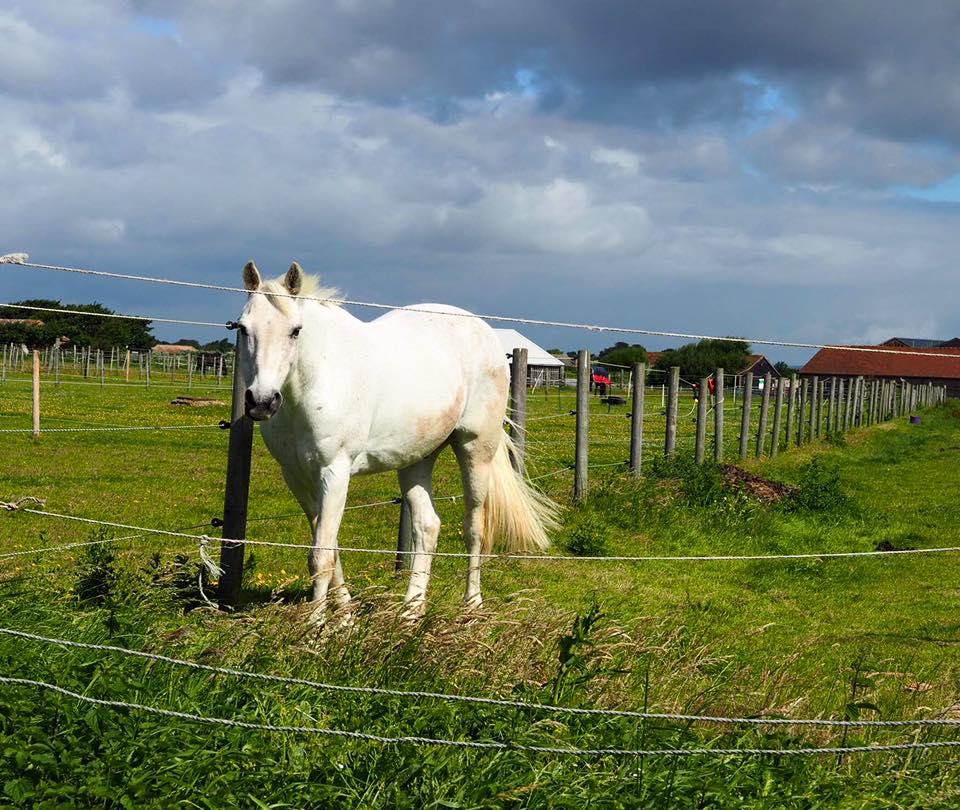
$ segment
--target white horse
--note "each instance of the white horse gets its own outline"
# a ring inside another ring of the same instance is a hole
[[[260,423],[263,438],[312,526],[313,544],[308,557],[312,585],[313,621],[323,621],[329,591],[337,609],[350,605],[336,543],[351,476],[397,469],[401,491],[409,510],[413,556],[405,602],[408,615],[421,616],[441,524],[432,501],[432,471],[440,451],[449,444],[456,455],[461,472],[465,509],[462,534],[470,557],[464,603],[470,608],[481,605],[480,560],[499,539],[506,551],[545,550],[549,543],[546,531],[556,527],[557,506],[527,483],[511,464],[512,443],[504,430],[509,371],[504,353],[492,329],[476,316],[455,307],[431,304],[392,311],[368,323],[354,318],[333,300],[336,291],[322,288],[294,262],[284,277],[263,283],[254,262],[248,262],[243,271],[244,286],[251,294],[238,323],[244,338],[241,358],[249,385],[245,392],[246,414]]]

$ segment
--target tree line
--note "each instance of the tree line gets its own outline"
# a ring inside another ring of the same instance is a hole
[[[0,305],[0,344],[22,344],[32,349],[49,347],[59,339],[65,346],[106,350],[117,346],[136,351],[148,351],[159,342],[152,333],[152,322],[148,320],[96,316],[82,313],[95,313],[99,315],[113,315],[118,314],[99,303],[85,304],[65,304],[55,299],[31,299],[15,302],[18,308]],[[195,340],[179,340],[176,345],[189,345],[202,351],[224,353],[233,350],[233,342],[227,338],[202,344]],[[45,311],[50,309],[68,310],[56,313]],[[23,321],[37,321],[41,323],[29,323]]]
[[[718,368],[723,368],[729,373],[737,373],[749,364],[751,355],[750,346],[746,341],[731,338],[727,339],[706,339],[686,344],[678,348],[665,350],[657,357],[651,368],[665,371],[674,366],[679,366],[681,376],[688,379],[699,379],[710,375]],[[593,356],[594,361],[599,365],[607,364],[614,366],[630,366],[638,362],[648,363],[648,351],[640,344],[629,344],[623,341],[619,341],[612,346],[606,347]],[[774,366],[780,374],[789,375],[796,370],[781,360]],[[550,353],[560,353],[552,349]]]

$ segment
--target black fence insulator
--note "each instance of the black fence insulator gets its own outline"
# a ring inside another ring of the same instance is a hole
[[[391,503],[396,504],[402,504],[403,500],[402,497],[396,497],[391,500]]]
[[[219,528],[223,526],[223,519],[218,517],[213,517],[210,522],[211,526],[215,528]]]
[[[232,321],[226,321],[225,325],[226,329],[231,330],[236,330],[239,326],[239,322],[230,320]]]
[[[222,430],[229,430],[231,427],[231,423],[226,420],[220,420],[218,423],[218,427]]]

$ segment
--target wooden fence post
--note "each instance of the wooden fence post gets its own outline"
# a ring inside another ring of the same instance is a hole
[[[146,388],[150,386],[151,377],[152,357],[152,350],[148,350],[146,354],[145,365],[145,382]]]
[[[798,447],[804,445],[805,435],[805,418],[808,384],[807,379],[802,379],[800,383],[797,434],[797,443]]]
[[[582,502],[586,496],[588,485],[588,444],[589,422],[589,388],[591,357],[589,350],[583,349],[578,352],[577,374],[576,441],[575,449],[574,498],[576,502]]]
[[[837,376],[830,377],[830,394],[828,402],[827,423],[827,433],[835,433],[836,400],[837,386]]]
[[[2,363],[0,363],[0,384],[5,383],[6,377],[8,347],[6,344],[3,346],[2,357]]]
[[[668,375],[668,388],[666,408],[665,452],[665,456],[671,456],[675,454],[676,448],[679,384],[679,366],[671,366]]]
[[[850,377],[846,382],[845,400],[843,414],[843,431],[846,432],[851,428],[851,415],[853,395],[855,386],[855,378]]]
[[[525,467],[525,452],[527,428],[527,380],[528,350],[524,348],[514,348],[511,355],[510,382],[511,433],[516,453],[513,461],[517,470],[522,474]]]
[[[634,477],[640,477],[642,464],[644,415],[645,405],[645,387],[646,363],[635,363],[633,368],[632,389],[631,434],[630,467]]]
[[[794,436],[796,401],[797,399],[798,375],[792,373],[790,381],[786,428],[785,444],[788,449],[792,445]]]
[[[705,377],[700,379],[697,406],[696,428],[695,461],[698,464],[703,464],[705,453],[707,418],[708,420],[709,384],[709,378]]]
[[[748,453],[752,400],[753,372],[746,372],[744,376],[741,424],[740,433],[739,456],[741,461],[746,460]]]
[[[245,414],[244,398],[246,387],[242,365],[236,362],[234,372],[229,443],[224,504],[222,537],[241,540],[246,538],[247,513],[254,423]],[[223,571],[218,586],[218,601],[221,609],[232,609],[239,603],[245,555],[245,544],[222,542],[220,556],[220,567]],[[238,355],[244,340],[243,334],[238,332],[236,342]]]
[[[33,350],[32,380],[32,418],[33,436],[36,438],[40,436],[40,354],[39,350]]]
[[[761,408],[760,412],[756,446],[756,457],[760,457],[763,453],[765,448],[768,417],[770,395],[770,391],[772,376],[770,372],[766,372],[764,379],[764,389],[761,401]]]
[[[776,384],[776,396],[775,401],[770,453],[771,457],[776,457],[779,450],[782,417],[783,399],[783,377],[778,377]]]
[[[714,449],[714,460],[718,463],[722,462],[723,456],[724,420],[724,407],[725,403],[724,388],[724,368],[717,368],[714,374],[715,386],[715,408],[714,412],[715,420]]]

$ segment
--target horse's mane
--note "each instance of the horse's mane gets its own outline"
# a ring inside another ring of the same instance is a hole
[[[284,283],[284,275],[262,283],[258,291],[264,293],[266,299],[285,315],[290,315],[294,304],[298,298],[323,299],[317,301],[321,306],[334,307],[341,305],[339,300],[341,293],[335,288],[322,286],[318,276],[304,274],[300,290],[297,297],[290,297]]]

